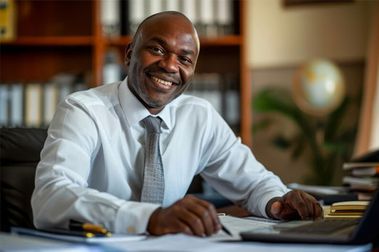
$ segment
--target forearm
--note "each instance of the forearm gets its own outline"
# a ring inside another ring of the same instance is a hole
[[[146,203],[133,202],[120,199],[108,193],[98,191],[90,188],[82,187],[65,179],[55,179],[54,182],[44,183],[44,180],[37,183],[32,199],[32,205],[34,218],[34,222],[37,228],[45,228],[54,227],[67,228],[70,219],[89,222],[103,225],[113,232],[120,233],[142,233],[146,231],[147,222],[151,214],[158,206]]]

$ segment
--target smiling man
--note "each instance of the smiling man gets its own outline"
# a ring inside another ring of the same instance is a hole
[[[32,198],[34,221],[37,228],[49,228],[53,227],[68,228],[70,220],[98,223],[117,233],[148,233],[156,235],[181,232],[201,236],[209,236],[219,231],[221,226],[214,205],[193,196],[185,195],[194,176],[199,174],[224,196],[257,215],[281,219],[299,218],[304,219],[321,217],[321,208],[313,197],[301,191],[289,191],[277,177],[263,167],[254,157],[249,148],[242,144],[229,127],[207,101],[183,94],[193,77],[200,48],[197,32],[190,21],[179,12],[163,12],[149,17],[142,22],[126,52],[126,62],[127,78],[123,81],[72,94],[61,103],[48,130],[48,135],[36,173],[35,188]]]

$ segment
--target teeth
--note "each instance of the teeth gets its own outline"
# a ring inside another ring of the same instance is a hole
[[[166,86],[171,86],[172,84],[172,82],[163,80],[156,77],[152,76],[152,79],[156,82],[157,82]]]

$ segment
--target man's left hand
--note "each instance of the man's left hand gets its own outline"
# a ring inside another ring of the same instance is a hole
[[[314,197],[302,191],[297,190],[293,190],[281,197],[274,198],[269,201],[266,207],[266,212],[270,218],[283,220],[300,219],[304,220],[309,219],[315,219],[322,218],[323,214],[322,208]]]

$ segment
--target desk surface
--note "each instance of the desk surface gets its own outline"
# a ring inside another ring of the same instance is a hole
[[[121,242],[115,242],[95,245],[91,244],[75,243],[71,243],[63,242],[41,238],[12,235],[4,233],[0,233],[0,242],[2,251],[15,251],[19,250],[26,251],[50,251],[54,250],[65,251],[102,251],[106,252],[121,251],[150,251],[153,249],[157,251],[200,251],[204,252],[209,251],[216,251],[220,252],[227,251],[249,252],[254,251],[265,251],[269,250],[290,252],[323,252],[328,251],[335,252],[350,251],[358,252],[371,251],[372,247],[371,244],[359,246],[322,245],[285,244],[270,244],[251,242],[223,242],[211,240],[211,239],[188,236],[182,234],[174,235],[169,235],[158,237],[151,237],[143,241]]]

